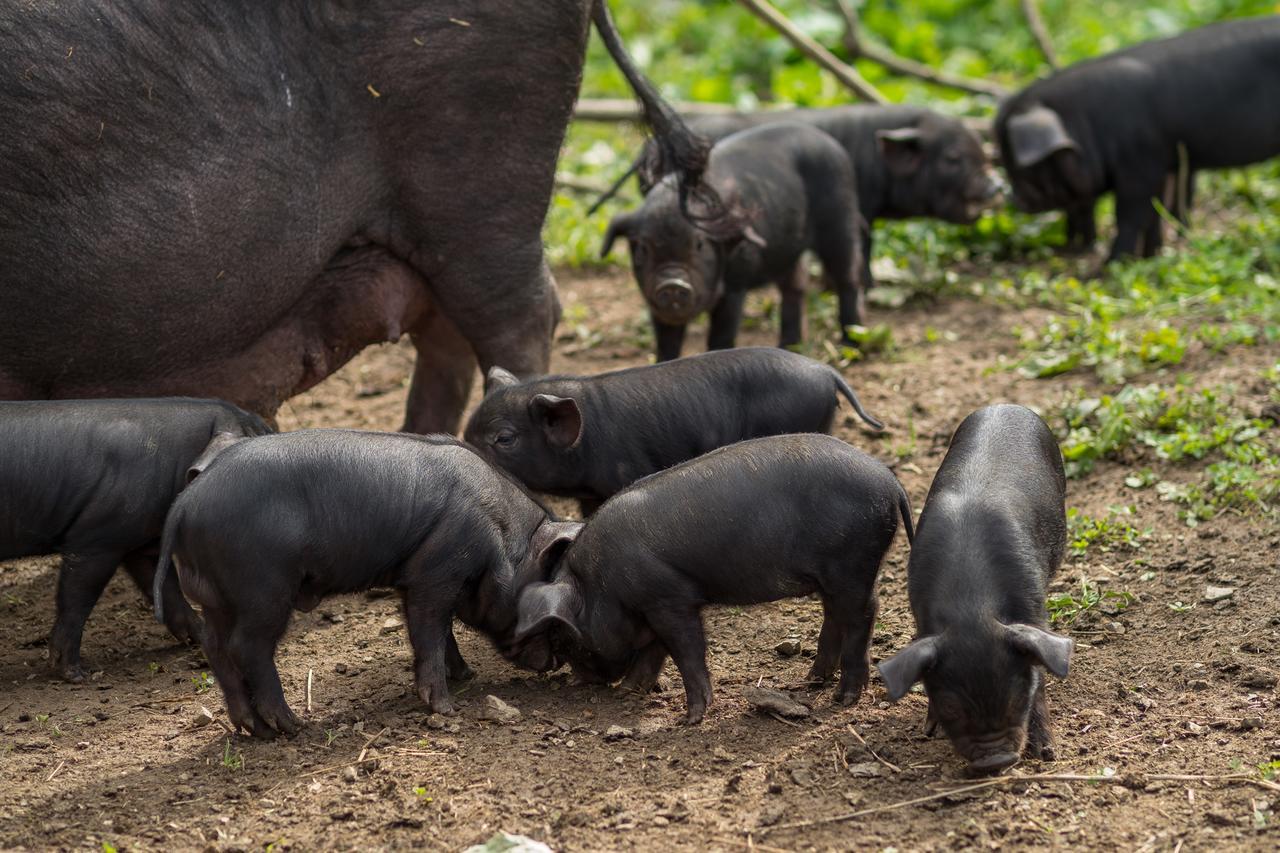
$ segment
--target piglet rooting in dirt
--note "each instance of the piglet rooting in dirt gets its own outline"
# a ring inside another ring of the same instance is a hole
[[[482,456],[514,475],[531,489],[581,500],[585,513],[638,479],[734,442],[773,435],[829,431],[840,397],[844,397],[866,424],[880,430],[884,426],[864,410],[855,392],[836,369],[790,351],[760,347],[706,353],[659,364],[588,376],[553,376],[521,382],[501,368],[490,369],[484,399],[469,420],[464,436]]]
[[[1047,630],[1046,586],[1063,559],[1066,545],[1065,480],[1061,454],[1052,432],[1035,413],[1021,406],[1005,404],[978,409],[961,423],[932,485],[918,526],[908,566],[909,598],[917,629],[917,640],[878,666],[891,700],[901,699],[915,682],[923,680],[929,700],[929,722],[940,726],[974,773],[998,772],[1018,762],[1025,749],[1038,758],[1052,758],[1052,740],[1042,667],[1060,678],[1066,678],[1073,641]]]
[[[178,498],[166,522],[156,583],[161,585],[171,562],[176,564],[183,591],[202,606],[207,626],[203,647],[226,701],[232,725],[262,737],[294,732],[299,724],[284,698],[273,655],[294,610],[311,611],[325,596],[383,587],[399,590],[414,656],[418,695],[434,712],[449,713],[454,709],[445,680],[471,676],[451,631],[454,616],[487,634],[506,657],[528,668],[545,671],[556,665],[547,642],[512,646],[518,592],[526,583],[547,578],[547,568],[581,525],[555,520],[515,482],[452,438],[339,430],[306,430],[253,440],[230,448]]]
[[[882,463],[833,437],[809,434],[761,438],[733,444],[644,479],[607,501],[580,532],[556,567],[551,582],[529,584],[520,595],[516,642],[536,641],[550,634],[553,648],[584,678],[609,683],[626,677],[624,686],[642,693],[652,689],[668,654],[674,659],[685,684],[688,724],[701,721],[712,695],[701,610],[707,604],[748,605],[819,593],[825,614],[809,679],[824,683],[838,666],[842,672],[836,698],[845,705],[857,701],[867,683],[870,664],[868,645],[878,606],[874,583],[883,557],[895,536],[900,518],[911,537],[910,504],[899,482]]]

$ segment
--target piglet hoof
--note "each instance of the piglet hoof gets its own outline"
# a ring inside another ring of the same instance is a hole
[[[199,645],[203,642],[204,634],[203,622],[193,613],[179,615],[172,623],[166,625],[173,636],[180,642],[192,645]]]
[[[64,665],[54,661],[53,667],[54,671],[66,682],[76,684],[83,683],[86,679],[86,674],[82,667],[79,663]]]
[[[681,719],[681,724],[689,726],[699,725],[703,721],[705,714],[705,708],[694,708],[692,707],[687,710],[685,717]]]
[[[295,736],[302,722],[285,706],[277,709],[268,708],[258,710],[262,720],[266,723],[265,727],[287,736]]]
[[[431,712],[443,715],[453,715],[458,711],[444,687],[434,690],[424,687],[419,689],[419,695],[422,701],[427,705]]]
[[[860,688],[857,690],[847,690],[838,692],[835,697],[836,702],[842,706],[848,707],[854,705],[859,701],[862,692]]]

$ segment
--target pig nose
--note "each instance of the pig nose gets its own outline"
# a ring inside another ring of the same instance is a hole
[[[993,774],[1012,766],[1019,762],[1019,757],[1014,752],[994,752],[969,763],[969,770],[976,774]]]
[[[693,288],[689,283],[681,279],[669,278],[661,281],[654,292],[654,302],[661,309],[668,312],[682,312],[691,307],[693,300]]]

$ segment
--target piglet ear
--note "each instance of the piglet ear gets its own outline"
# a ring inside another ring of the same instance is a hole
[[[576,582],[570,577],[550,583],[535,582],[525,587],[520,594],[517,607],[517,625],[513,641],[520,643],[557,625],[565,627],[577,641],[582,637],[577,622],[581,601]]]
[[[1074,644],[1073,640],[1029,624],[1015,624],[1007,626],[1009,640],[1014,648],[1034,658],[1050,672],[1061,679],[1068,675],[1069,661]]]
[[[890,701],[896,701],[906,694],[910,689],[936,661],[938,652],[938,637],[926,637],[914,641],[894,656],[877,664],[877,668],[886,687]]]
[[[600,256],[604,258],[608,257],[617,238],[621,236],[629,238],[629,233],[634,218],[632,213],[622,213],[614,217],[608,225],[602,245]]]
[[[584,526],[582,522],[548,520],[541,524],[535,532],[531,542],[531,549],[538,572],[539,579],[549,576],[556,563],[568,548],[573,543]]]
[[[534,396],[530,402],[530,413],[536,423],[542,427],[551,445],[561,449],[570,449],[577,446],[581,440],[584,424],[582,413],[576,401],[571,398],[564,398],[549,394],[539,394]]]
[[[499,366],[494,365],[487,371],[484,389],[486,396],[496,390],[518,384],[519,382],[518,378],[509,371]]]
[[[1008,138],[1012,151],[1012,159],[1016,167],[1023,168],[1037,164],[1053,154],[1063,150],[1079,150],[1079,146],[1067,131],[1058,113],[1048,107],[1038,106],[1011,117],[1007,123]]]
[[[186,483],[189,484],[209,466],[216,456],[228,447],[243,440],[246,436],[226,431],[216,433],[201,453],[189,466],[186,473]]]
[[[876,131],[876,142],[890,172],[895,175],[902,176],[911,174],[918,170],[922,161],[923,135],[918,127],[905,127]]]

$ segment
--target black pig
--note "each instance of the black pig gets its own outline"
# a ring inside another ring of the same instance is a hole
[[[931,487],[919,524],[909,563],[909,597],[917,629],[917,640],[878,666],[891,700],[897,700],[922,678],[929,698],[930,723],[938,723],[974,772],[994,772],[1017,763],[1025,747],[1036,757],[1052,757],[1052,740],[1043,680],[1038,665],[1064,679],[1073,641],[1046,630],[1046,586],[1063,559],[1066,544],[1065,481],[1060,451],[1052,433],[1038,416],[1024,407],[1006,404],[979,409],[961,423]]]
[[[825,682],[839,665],[841,677],[836,697],[843,704],[855,703],[869,680],[868,644],[878,607],[874,584],[882,558],[895,536],[900,516],[911,537],[910,505],[901,485],[884,465],[830,435],[786,435],[736,443],[642,480],[606,502],[568,548],[551,582],[530,584],[520,595],[517,642],[550,633],[553,646],[583,674],[608,682],[627,676],[627,687],[646,692],[655,682],[668,654],[675,660],[685,684],[688,723],[699,723],[712,696],[700,610],[708,604],[750,605],[817,592],[823,599],[824,620],[809,678]]]
[[[202,606],[206,623],[204,650],[222,688],[232,724],[262,738],[296,731],[298,722],[285,701],[273,656],[293,610],[311,610],[327,595],[391,586],[400,592],[414,655],[418,695],[434,712],[453,712],[445,677],[464,678],[470,675],[452,633],[453,615],[488,634],[505,654],[516,622],[516,594],[525,583],[546,577],[542,566],[579,525],[554,521],[521,487],[454,439],[340,430],[307,430],[270,437],[228,449],[176,502],[166,523],[156,584],[175,562],[184,593]],[[537,670],[551,667],[547,650],[525,643],[518,661]]]
[[[709,350],[733,347],[747,291],[775,281],[781,294],[780,346],[796,345],[803,337],[804,251],[814,250],[838,296],[841,329],[862,323],[864,306],[860,237],[866,227],[859,214],[853,170],[842,148],[829,136],[813,127],[785,122],[746,130],[718,142],[710,153],[706,182],[738,216],[737,226],[705,231],[682,213],[676,181],[670,175],[651,190],[640,209],[615,216],[607,231],[601,255],[607,256],[618,236],[628,239],[633,271],[651,311],[659,361],[679,357],[687,324],[703,312],[710,312]]]
[[[80,650],[86,620],[118,566],[122,564],[144,593],[151,595],[155,547],[171,504],[186,484],[223,448],[244,437],[266,434],[271,429],[259,418],[222,401],[172,398],[163,399],[0,402],[0,560],[57,553],[62,555],[57,592],[57,615],[49,642],[50,662],[69,681],[84,680]],[[197,639],[201,623],[183,599],[175,582],[155,587],[167,604],[167,626],[179,640]]]
[[[727,444],[762,436],[829,430],[841,394],[865,422],[881,430],[884,425],[865,412],[853,390],[836,369],[783,349],[751,347],[707,353],[654,365],[583,377],[556,376],[520,382],[510,372],[491,369],[484,399],[471,417],[464,436],[485,458],[505,469],[534,490],[581,499],[585,513],[638,479]]]
[[[1210,25],[1173,38],[1148,42],[1072,66],[1026,88],[1003,104],[994,125],[1003,163],[1010,177],[1015,202],[1026,211],[1067,210],[1069,243],[1091,245],[1095,235],[1094,206],[1098,197],[1114,190],[1118,231],[1109,258],[1138,254],[1154,255],[1162,245],[1161,222],[1151,200],[1164,196],[1169,175],[1189,177],[1194,171],[1247,165],[1280,155],[1280,15]]]

